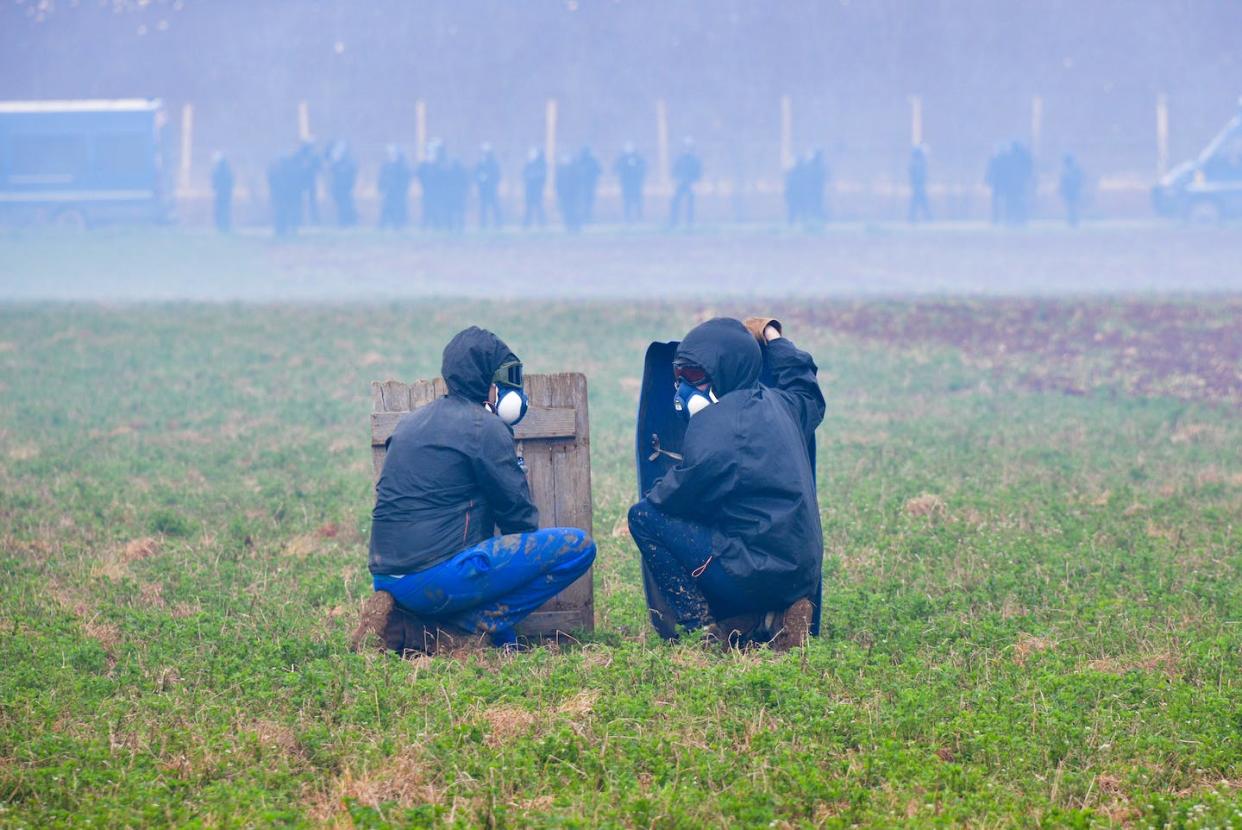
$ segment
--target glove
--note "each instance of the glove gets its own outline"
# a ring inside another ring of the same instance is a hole
[[[756,339],[760,345],[766,344],[767,340],[764,333],[766,329],[769,325],[776,329],[777,333],[782,333],[782,324],[777,320],[772,318],[761,316],[753,316],[745,319],[743,323],[748,330]]]

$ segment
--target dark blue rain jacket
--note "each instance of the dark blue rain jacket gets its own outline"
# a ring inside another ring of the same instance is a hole
[[[807,447],[825,412],[825,402],[816,377],[817,368],[810,355],[798,349],[785,337],[761,347],[738,320],[717,317],[693,329],[679,345],[675,360],[699,366],[707,372],[719,401],[691,417],[685,433],[681,461],[655,484],[646,498],[661,511],[709,525],[713,531],[713,553],[727,573],[764,606],[778,609],[815,593],[822,568],[823,542],[814,478]],[[774,379],[770,388],[757,382],[765,359]]]
[[[369,570],[374,574],[409,574],[431,567],[492,536],[497,526],[503,535],[538,530],[538,512],[531,499],[527,480],[516,456],[512,429],[484,407],[495,371],[513,355],[507,346],[493,333],[473,326],[457,335],[445,348],[441,373],[451,393],[404,416],[388,441],[386,459],[377,486],[370,544]]]

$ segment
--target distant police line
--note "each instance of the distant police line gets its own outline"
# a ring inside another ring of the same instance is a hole
[[[422,160],[412,165],[398,146],[388,145],[376,179],[380,228],[402,229],[410,225],[409,193],[416,181],[421,202],[419,224],[424,230],[464,230],[473,194],[478,228],[500,228],[504,223],[500,186],[504,175],[492,145],[484,142],[472,167],[449,153],[443,141],[432,139]],[[309,139],[267,166],[267,179],[272,225],[278,237],[291,234],[304,224],[321,224],[319,196],[321,181],[334,207],[334,223],[349,228],[360,221],[354,200],[359,168],[346,141],[333,141],[319,148]],[[520,171],[523,228],[546,226],[545,197],[550,177],[559,219],[571,234],[596,221],[595,205],[604,168],[589,144],[574,153],[562,153],[551,168],[541,147],[532,147]],[[1036,185],[1033,155],[1021,141],[999,145],[988,162],[983,179],[991,195],[991,219],[994,224],[1024,225],[1029,218]],[[792,163],[785,174],[783,190],[788,224],[816,226],[830,218],[824,192],[831,176],[822,150],[814,150]],[[703,175],[703,164],[689,136],[671,167],[671,195],[665,220],[670,227],[694,224],[696,187]],[[644,220],[647,161],[628,141],[611,166],[619,187],[622,220],[628,224]],[[933,219],[928,193],[929,149],[921,142],[912,148],[908,165],[908,221],[914,223]],[[211,176],[215,224],[222,232],[231,229],[234,176],[228,158],[218,152],[213,158]],[[1085,174],[1073,155],[1063,156],[1057,189],[1070,225],[1078,224],[1085,187]]]
[[[440,230],[465,229],[473,194],[479,228],[499,228],[504,222],[499,189],[504,174],[491,144],[483,143],[476,162],[469,167],[458,157],[450,155],[444,142],[432,138],[423,159],[412,165],[398,145],[388,145],[375,183],[380,205],[378,227],[400,229],[410,225],[409,196],[413,182],[419,184],[421,228]],[[346,141],[331,141],[321,147],[306,139],[292,151],[272,161],[265,172],[273,227],[278,237],[295,233],[301,225],[321,223],[320,188],[322,182],[333,206],[333,222],[347,228],[360,222],[355,200],[359,168]],[[561,222],[572,233],[595,221],[595,207],[603,166],[589,144],[574,153],[563,153],[551,167],[541,147],[531,147],[520,173],[523,200],[522,227],[543,227],[549,222],[544,205],[549,178]],[[673,188],[667,219],[669,226],[694,224],[695,189],[704,169],[692,138],[687,137],[671,168]],[[620,186],[623,218],[628,223],[643,220],[647,162],[630,142],[616,158],[612,168]],[[221,232],[231,230],[235,175],[227,155],[215,153],[211,169],[214,223]]]

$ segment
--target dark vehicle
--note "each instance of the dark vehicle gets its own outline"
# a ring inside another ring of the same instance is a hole
[[[117,220],[164,221],[171,217],[172,207],[165,181],[161,133],[165,118],[159,100],[126,99],[122,100],[26,101],[0,102],[0,217],[12,221],[46,221],[76,227]]]
[[[1242,216],[1242,108],[1195,159],[1179,164],[1167,173],[1153,189],[1152,194],[1154,208],[1159,215],[1197,222],[1218,222],[1231,218]]]

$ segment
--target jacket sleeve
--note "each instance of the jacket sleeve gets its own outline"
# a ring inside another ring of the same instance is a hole
[[[512,436],[498,419],[495,424],[484,423],[480,454],[473,459],[474,471],[501,533],[505,534],[534,531],[538,529],[538,511],[532,501],[526,477],[518,462]]]
[[[796,348],[788,338],[782,337],[767,343],[763,356],[773,378],[773,386],[786,393],[793,405],[804,434],[809,439],[825,416],[826,404],[817,379],[817,366],[809,354]]]
[[[717,441],[722,425],[709,420],[714,413],[710,407],[694,417],[704,420],[687,430],[682,460],[658,480],[646,496],[649,503],[668,514],[695,519],[710,519],[717,504],[736,487],[738,478],[737,455],[732,442]]]

